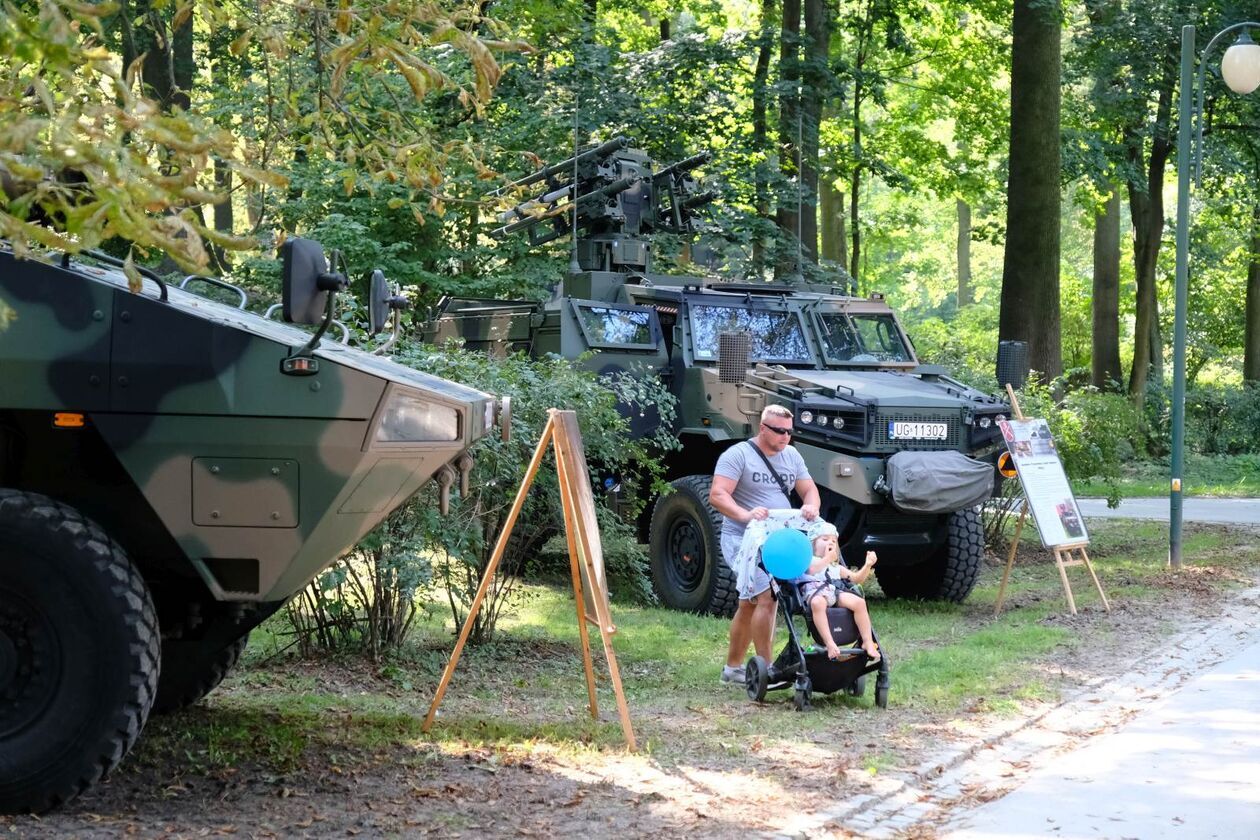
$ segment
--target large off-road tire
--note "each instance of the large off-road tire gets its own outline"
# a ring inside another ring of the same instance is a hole
[[[247,645],[250,634],[246,633],[240,638],[217,650],[212,646],[197,646],[186,643],[178,643],[178,656],[167,655],[176,648],[164,646],[163,666],[152,710],[152,714],[167,714],[196,703],[216,688],[236,664]]]
[[[722,559],[720,544],[720,534],[723,518],[709,503],[711,476],[687,476],[672,482],[673,492],[660,497],[654,506],[649,535],[649,554],[653,587],[663,606],[683,611],[728,616],[734,613],[738,600],[734,573]]]
[[[875,566],[876,577],[882,589],[889,597],[944,600],[960,603],[970,594],[979,576],[984,556],[984,535],[979,513],[973,509],[966,509],[949,514],[945,541],[927,561],[910,566]]]
[[[159,634],[154,606],[144,580],[119,545],[75,509],[37,494],[0,488],[0,813],[45,812],[75,797],[119,764],[137,739],[149,715],[159,676]]]

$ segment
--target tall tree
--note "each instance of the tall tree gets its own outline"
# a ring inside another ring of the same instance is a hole
[[[972,224],[971,219],[971,206],[964,200],[958,197],[955,202],[957,219],[957,237],[956,248],[957,270],[957,305],[960,307],[974,303],[974,290],[972,286],[971,249]]]
[[[831,87],[831,75],[828,64],[831,45],[831,17],[828,4],[822,0],[804,0],[805,46],[805,60],[802,72],[802,87],[801,108],[803,121],[801,159],[802,202],[801,208],[800,233],[805,257],[816,262],[818,255],[818,207],[820,160],[819,130],[824,105]]]
[[[1245,303],[1245,325],[1243,375],[1244,381],[1260,387],[1260,199],[1253,199],[1252,223],[1247,274],[1247,287]]]
[[[776,221],[780,230],[780,242],[785,244],[776,260],[776,277],[794,276],[802,270],[798,257],[802,246],[800,232],[801,175],[801,70],[800,50],[801,0],[782,0],[780,40],[780,86],[779,153],[780,168],[785,184],[795,185],[791,192],[785,189],[780,192],[776,215]]]
[[[1007,224],[999,324],[999,339],[1028,341],[1030,364],[1049,380],[1062,373],[1059,288],[1060,144],[1061,4],[1056,0],[1015,0],[1012,29],[1011,114]]]
[[[1091,382],[1100,389],[1110,389],[1122,381],[1119,340],[1120,238],[1120,194],[1114,185],[1110,185],[1104,206],[1094,214],[1093,261],[1092,330]]]

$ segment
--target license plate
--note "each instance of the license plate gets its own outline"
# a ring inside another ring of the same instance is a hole
[[[923,422],[889,421],[888,432],[890,439],[933,440],[945,440],[948,435],[948,424],[943,422]]]

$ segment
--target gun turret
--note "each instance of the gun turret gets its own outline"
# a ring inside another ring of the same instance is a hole
[[[629,148],[630,140],[620,137],[582,150],[568,159],[543,168],[495,192],[496,196],[542,183],[532,196],[496,216],[500,226],[491,233],[496,239],[527,230],[532,246],[549,242],[578,229],[578,260],[583,270],[646,272],[650,253],[646,236],[661,232],[688,234],[696,231],[693,210],[714,199],[712,192],[699,192],[699,182],[689,173],[711,160],[710,152],[699,153],[655,172],[652,161],[643,152]]]

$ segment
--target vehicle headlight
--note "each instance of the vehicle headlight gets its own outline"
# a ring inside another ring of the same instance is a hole
[[[844,418],[838,416],[833,419],[832,426],[837,429],[842,429],[845,424]]]
[[[828,422],[828,418],[824,415],[819,415],[816,419],[817,425],[822,426],[826,426]]]
[[[979,419],[979,424],[980,428],[984,429],[988,429],[992,424],[991,418],[987,417],[983,417]]]
[[[802,424],[808,424],[812,422],[813,418],[813,413],[810,411],[802,411],[800,415],[800,420]]]
[[[405,442],[454,441],[460,439],[460,415],[457,409],[427,400],[416,394],[396,389],[390,396],[380,419],[375,438],[379,442]]]

